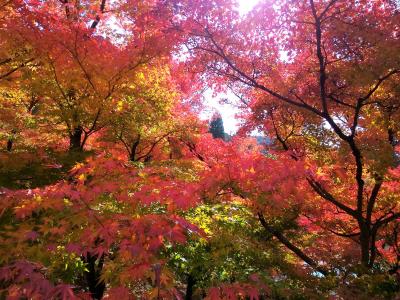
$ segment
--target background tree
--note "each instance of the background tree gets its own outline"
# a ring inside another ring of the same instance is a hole
[[[149,160],[167,141],[168,137],[172,135],[176,130],[178,117],[175,122],[173,116],[176,105],[178,103],[179,91],[174,88],[173,81],[166,66],[161,65],[157,67],[149,67],[137,73],[135,77],[131,82],[129,87],[130,91],[126,93],[126,96],[114,104],[115,108],[112,115],[111,124],[105,139],[120,142],[126,150],[131,161]]]
[[[212,134],[213,138],[218,138],[224,140],[225,140],[225,134],[222,117],[221,116],[219,112],[215,112],[212,117],[209,123],[209,132]]]

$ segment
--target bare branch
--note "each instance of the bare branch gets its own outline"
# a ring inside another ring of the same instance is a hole
[[[33,58],[32,58],[22,63],[18,66],[13,68],[7,72],[3,74],[0,74],[0,80],[7,77],[15,72],[20,69],[26,66],[35,59]]]
[[[326,200],[330,202],[356,219],[360,219],[360,215],[357,211],[335,199],[336,198],[327,191],[316,181],[312,178],[308,176],[307,180],[310,185],[317,193],[319,195]]]
[[[314,269],[319,272],[325,276],[326,276],[330,273],[324,268],[318,265],[318,263],[316,262],[299,248],[289,241],[282,233],[271,226],[267,223],[262,213],[258,212],[260,213],[257,214],[260,222],[265,229],[271,234],[275,237],[290,250],[294,253],[301,259]]]
[[[369,99],[376,91],[384,81],[392,76],[392,75],[400,73],[400,70],[396,69],[395,69],[393,70],[392,70],[385,75],[379,78],[375,85],[369,91],[366,95],[359,98],[359,102],[363,102]]]

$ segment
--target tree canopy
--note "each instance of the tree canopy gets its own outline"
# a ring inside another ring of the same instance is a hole
[[[236,1],[226,0],[114,0],[0,0],[0,299],[397,299],[400,295],[400,9],[398,1],[386,0],[262,0],[247,14],[239,14]],[[206,89],[235,96],[230,102],[239,109],[240,129],[232,139],[226,140],[221,116],[216,112],[209,124],[199,118]],[[269,143],[257,143],[254,133],[267,139]]]

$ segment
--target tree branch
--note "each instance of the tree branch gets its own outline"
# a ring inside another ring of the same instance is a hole
[[[352,216],[357,220],[361,218],[357,211],[351,208],[335,199],[336,198],[327,191],[316,181],[312,178],[311,177],[307,177],[307,181],[317,194],[334,205],[347,213]]]
[[[262,213],[259,212],[257,215],[261,224],[268,232],[274,236],[283,244],[290,250],[294,253],[301,259],[314,269],[319,272],[325,276],[329,274],[327,270],[324,268],[320,266],[310,257],[306,254],[299,248],[289,241],[282,233],[275,229],[267,223]]]

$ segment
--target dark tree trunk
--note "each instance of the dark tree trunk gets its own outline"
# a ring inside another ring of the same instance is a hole
[[[81,143],[81,141],[83,130],[81,126],[79,126],[75,128],[72,134],[70,134],[70,139],[69,150],[72,151],[78,151],[82,150]]]
[[[13,143],[13,139],[11,138],[9,138],[7,142],[7,151],[10,152],[12,151]]]
[[[137,139],[135,141],[132,145],[129,160],[130,158],[130,161],[134,162],[136,161],[136,157],[137,147],[139,146],[140,140],[140,135],[138,135]]]
[[[360,247],[361,263],[363,267],[367,270],[369,268],[370,258],[370,249],[371,233],[368,225],[363,222],[359,222],[360,234],[359,240],[360,242]]]
[[[101,273],[104,261],[104,256],[101,256],[98,260],[97,265],[96,262],[98,257],[96,255],[92,255],[88,253],[84,260],[87,264],[87,269],[89,270],[85,274],[87,285],[91,294],[93,298],[97,300],[102,299],[104,292],[106,287],[104,282],[100,280]]]
[[[14,128],[12,131],[11,129],[11,134],[8,138],[7,142],[7,146],[6,147],[8,152],[11,152],[12,150],[15,137],[15,136],[17,132]]]
[[[191,300],[193,296],[194,286],[196,281],[194,277],[190,274],[189,273],[187,280],[187,284],[186,291],[185,300]]]

